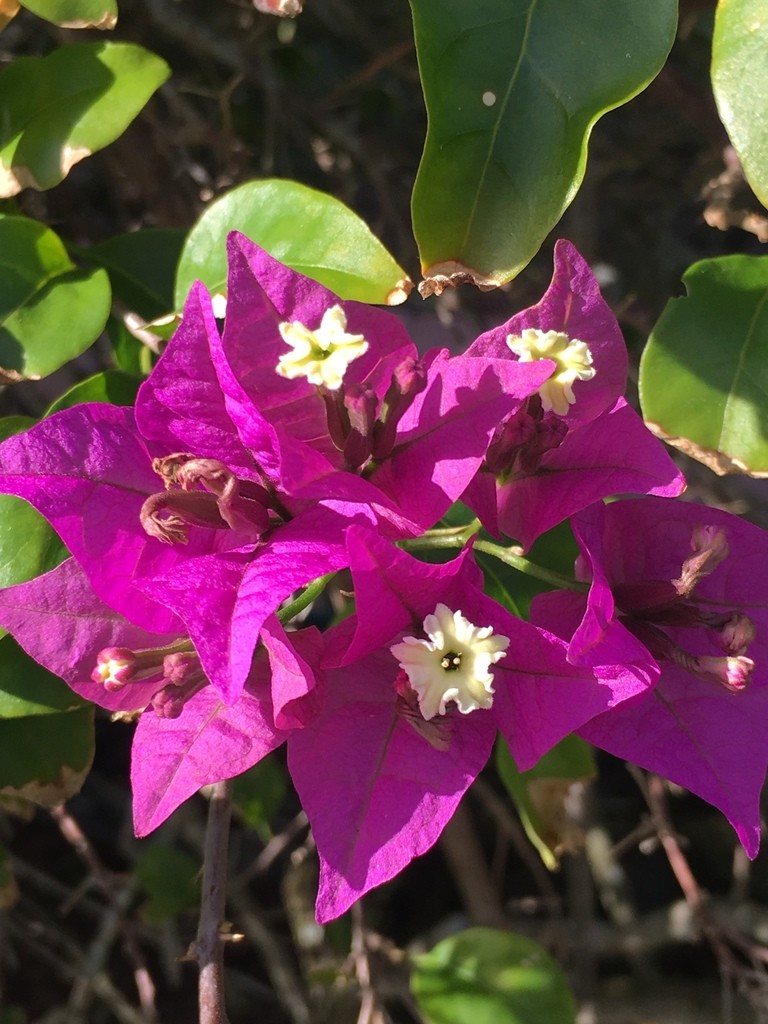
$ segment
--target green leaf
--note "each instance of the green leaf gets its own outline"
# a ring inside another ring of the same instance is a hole
[[[143,851],[136,861],[135,869],[137,877],[149,896],[148,900],[141,908],[142,917],[149,923],[163,923],[199,903],[200,896],[198,879],[199,869],[197,862],[181,851],[169,846],[154,845]]]
[[[640,362],[640,396],[644,416],[652,430],[720,474],[740,472],[763,476],[768,472],[768,258],[736,255],[700,261],[689,268],[683,277],[688,296],[670,300],[655,327]]]
[[[82,251],[82,256],[105,269],[109,276],[114,296],[128,309],[148,321],[160,317],[172,309],[174,302],[174,278],[186,233],[176,229],[146,229],[117,236]]]
[[[661,69],[674,39],[677,7],[675,0],[567,0],[411,0],[420,71],[428,114],[428,135],[413,194],[412,213],[425,279],[421,292],[441,291],[446,277],[492,287],[512,279],[529,261],[576,194],[584,175],[589,134],[598,117],[638,94]]]
[[[0,589],[33,579],[58,565],[69,553],[49,523],[28,503],[12,495],[0,495]],[[15,416],[0,419],[0,441],[26,429],[35,422],[27,417]],[[0,638],[7,635],[5,630],[0,627]]]
[[[564,802],[574,782],[581,782],[594,778],[596,769],[593,753],[589,745],[575,735],[570,735],[553,748],[529,771],[520,772],[506,744],[501,739],[496,743],[495,758],[498,773],[517,809],[528,838],[537,850],[547,868],[554,871],[559,865],[559,853],[575,844],[573,828],[564,812]]]
[[[77,710],[87,706],[86,702],[65,684],[61,679],[49,672],[27,655],[11,636],[6,636],[0,642],[0,720],[30,717]]]
[[[768,11],[764,0],[719,0],[716,13],[712,55],[712,82],[719,113],[742,163],[746,178],[763,205],[768,206],[768,122],[765,113],[768,108]]]
[[[18,57],[0,74],[0,197],[13,196],[24,188],[48,189],[60,183],[75,164],[118,138],[170,73],[165,61],[134,44],[103,42],[74,44],[56,49],[46,57]]]
[[[257,830],[265,840],[272,836],[271,824],[284,799],[287,788],[285,773],[277,761],[267,757],[239,776],[234,779],[232,800],[234,809],[248,826]]]
[[[11,637],[6,636],[0,642],[0,795],[23,798],[50,806],[65,800],[79,790],[90,767],[93,755],[93,710],[59,679],[46,671],[21,650]]]
[[[115,0],[22,0],[22,5],[36,15],[61,27],[71,29],[92,28],[110,30],[115,27],[117,20],[117,5]]]
[[[60,240],[52,231],[36,221],[22,217],[7,216],[0,220],[0,380],[9,381],[46,376],[80,354],[98,337],[106,322],[110,304],[110,286],[104,270],[76,270]]]
[[[546,951],[534,941],[522,936],[487,928],[471,928],[440,942],[427,954],[417,957],[411,983],[413,994],[427,1024],[565,1024],[575,1024],[576,1007],[562,971]]]
[[[129,406],[134,404],[136,395],[142,380],[118,370],[106,370],[80,382],[51,404],[45,415],[48,416],[63,409],[87,402],[97,402],[121,406]]]
[[[292,181],[272,179],[243,184],[211,203],[191,231],[183,250],[177,273],[175,296],[176,310],[181,309],[189,289],[196,280],[202,280],[212,294],[226,293],[226,236],[229,231],[238,230],[259,244],[278,260],[331,289],[342,299],[393,305],[405,300],[412,286],[410,280],[362,220],[344,204],[330,196]]]

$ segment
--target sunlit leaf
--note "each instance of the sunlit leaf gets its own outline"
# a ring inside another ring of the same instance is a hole
[[[48,189],[60,183],[75,164],[118,138],[170,73],[165,61],[134,44],[102,42],[76,44],[58,48],[45,57],[16,57],[0,75],[0,198],[15,195],[24,188]]]
[[[712,52],[712,82],[719,113],[742,163],[747,180],[762,203],[768,207],[768,120],[765,113],[768,108],[768,8],[764,0],[720,0],[717,7]]]
[[[117,20],[117,7],[116,0],[23,0],[23,6],[38,16],[61,27],[74,29],[91,28],[110,30],[115,27]]]
[[[181,309],[191,285],[199,278],[213,294],[226,292],[226,236],[231,229],[242,232],[283,263],[328,287],[343,299],[382,304],[396,304],[405,300],[412,286],[404,271],[356,214],[335,198],[295,182],[273,179],[246,183],[220,197],[208,207],[191,231],[184,247],[177,273],[175,296],[176,309]]]
[[[0,377],[5,382],[46,376],[83,352],[98,336],[106,323],[110,304],[110,288],[106,273],[100,269],[89,271],[75,268],[58,237],[39,222],[23,217],[8,216],[0,219]]]
[[[768,258],[735,255],[700,261],[689,268],[683,278],[688,296],[670,300],[653,330],[640,364],[640,395],[644,417],[655,432],[720,474],[739,472],[768,476]]]
[[[575,1024],[576,1007],[562,971],[545,949],[526,937],[488,928],[471,928],[440,942],[427,954],[417,957],[411,982],[412,992],[427,1024],[563,1024]]]
[[[600,116],[640,92],[660,70],[674,40],[677,8],[676,0],[567,0],[411,0],[420,71],[428,114],[427,140],[413,195],[413,219],[425,280],[422,292],[440,291],[449,279],[493,287],[511,279],[527,264],[574,196],[584,176],[590,130]]]

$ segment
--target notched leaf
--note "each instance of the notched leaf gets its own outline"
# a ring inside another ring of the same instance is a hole
[[[92,758],[88,762],[82,769],[76,769],[63,765],[60,770],[59,777],[52,781],[31,780],[19,787],[9,786],[4,787],[0,792],[4,797],[20,798],[47,807],[51,807],[67,800],[79,792],[90,770]]]
[[[455,260],[450,260],[433,264],[424,271],[424,279],[418,286],[419,293],[424,299],[434,294],[438,296],[448,288],[455,289],[464,284],[474,284],[481,292],[490,291],[500,286],[503,281],[492,276],[484,274]]]
[[[37,380],[41,379],[39,375],[25,375],[20,373],[13,369],[0,366],[0,386],[4,385],[17,383],[28,380]]]
[[[85,29],[90,28],[105,31],[111,31],[116,27],[117,21],[117,15],[111,12],[105,12],[101,18],[97,20],[78,19],[59,23],[59,27],[69,29]]]
[[[703,446],[687,438],[668,434],[659,424],[645,420],[646,426],[657,437],[666,443],[705,465],[717,475],[722,476],[736,474],[747,475],[759,479],[768,478],[768,471],[754,471],[740,459],[732,457],[721,451]]]
[[[40,183],[30,169],[22,165],[8,165],[0,163],[0,198],[10,198],[18,194],[25,188],[30,188],[40,191],[44,191],[46,187]],[[60,158],[60,171],[62,178],[66,177],[72,167],[84,159],[91,155],[92,151],[86,147],[65,146],[61,149]]]
[[[414,284],[410,277],[406,276],[397,282],[395,286],[388,292],[385,301],[387,305],[392,306],[402,304],[408,297],[414,288]]]

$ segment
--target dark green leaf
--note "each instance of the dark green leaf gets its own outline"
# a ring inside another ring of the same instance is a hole
[[[51,807],[67,799],[79,790],[90,768],[93,754],[93,708],[81,708],[75,711],[22,718],[0,719],[0,793],[25,799]]]
[[[246,183],[222,196],[208,207],[190,233],[181,256],[176,279],[176,309],[180,310],[193,283],[201,279],[212,294],[226,293],[226,236],[230,230],[239,230],[280,261],[331,289],[342,299],[384,304],[397,304],[406,298],[411,285],[404,272],[358,216],[341,202],[328,195],[295,182],[273,179]]]
[[[265,838],[269,838],[272,833],[271,824],[286,794],[287,786],[284,771],[274,758],[266,758],[235,779],[233,789],[233,807],[248,826],[255,829]]]
[[[654,431],[719,473],[745,472],[763,476],[768,470],[768,258],[737,255],[699,261],[683,275],[688,297],[670,300],[656,325],[641,360],[640,393],[643,415]]]
[[[153,845],[142,851],[137,859],[135,867],[137,877],[149,896],[148,900],[142,907],[142,915],[146,921],[155,924],[167,921],[185,910],[197,905],[200,897],[198,877],[199,865],[186,854],[172,847]]]
[[[75,164],[118,138],[170,73],[164,61],[138,46],[125,43],[100,42],[75,44],[58,48],[46,57],[18,57],[0,74],[0,197],[13,196],[26,187],[48,189],[60,183]]]
[[[163,315],[173,308],[175,275],[186,232],[174,229],[146,229],[117,236],[83,251],[82,256],[107,270],[112,287],[113,295],[128,309],[148,321]]]
[[[420,70],[428,114],[427,140],[413,195],[413,220],[425,278],[447,276],[493,287],[511,279],[527,264],[574,196],[583,179],[590,130],[600,115],[634,97],[658,73],[674,40],[677,11],[676,0],[567,0],[411,0]]]
[[[0,640],[0,720],[15,719],[73,711],[87,706],[86,702],[57,677],[49,672],[28,656],[9,635]]]
[[[427,1024],[575,1024],[576,1007],[565,978],[558,965],[542,947],[528,938],[487,928],[472,928],[442,941],[427,954],[417,958],[411,982],[413,994]]]
[[[63,409],[87,402],[98,402],[120,406],[129,406],[134,404],[137,391],[141,383],[141,379],[118,370],[106,370],[80,382],[70,389],[50,406],[45,415],[50,415]]]

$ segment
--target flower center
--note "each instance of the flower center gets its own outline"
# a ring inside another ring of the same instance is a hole
[[[425,616],[423,627],[428,639],[407,636],[390,648],[415,691],[423,719],[430,720],[436,715],[444,715],[448,704],[453,701],[463,715],[480,708],[491,708],[493,701],[493,676],[490,667],[503,658],[510,642],[509,637],[494,636],[492,627],[476,627],[459,611],[455,612],[439,602],[433,614]]]
[[[565,416],[576,400],[573,390],[574,381],[589,381],[596,375],[591,354],[586,342],[571,338],[565,333],[551,330],[546,332],[533,328],[525,328],[520,336],[509,335],[506,340],[508,346],[519,358],[522,363],[551,358],[557,365],[552,375],[538,390],[545,413],[551,411],[560,416]]]
[[[363,335],[346,334],[347,318],[341,306],[335,305],[324,313],[319,327],[313,331],[298,321],[280,323],[279,328],[282,337],[292,350],[280,356],[276,370],[278,374],[288,379],[303,377],[311,384],[325,387],[333,391],[340,389],[347,367],[368,350],[368,344]]]

